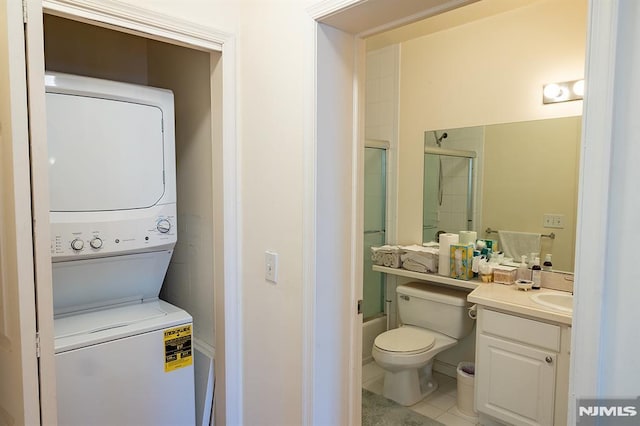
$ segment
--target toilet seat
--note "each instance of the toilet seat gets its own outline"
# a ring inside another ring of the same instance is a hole
[[[413,354],[417,354],[431,349],[435,344],[435,336],[428,331],[420,328],[408,326],[405,326],[384,332],[376,337],[374,344],[379,350],[392,353]]]

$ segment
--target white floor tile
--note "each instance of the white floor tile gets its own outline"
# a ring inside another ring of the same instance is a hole
[[[476,423],[478,422],[478,416],[469,416],[463,413],[458,409],[457,405],[455,405],[447,411],[448,413],[464,419],[475,424]]]
[[[432,419],[436,419],[439,416],[445,413],[445,411],[441,409],[429,404],[426,402],[422,401],[408,408],[412,409],[411,410],[428,417]]]
[[[457,400],[449,395],[443,394],[437,391],[432,395],[428,396],[425,400],[425,402],[438,408],[444,411],[448,410],[456,404]]]
[[[454,415],[447,412],[443,414],[435,419],[436,420],[442,423],[446,426],[475,426],[475,423],[466,420],[460,417]]]

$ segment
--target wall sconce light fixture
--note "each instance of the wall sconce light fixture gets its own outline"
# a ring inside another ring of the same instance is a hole
[[[578,100],[582,100],[584,95],[584,79],[576,80],[557,83],[551,83],[543,86],[543,104],[555,103]]]

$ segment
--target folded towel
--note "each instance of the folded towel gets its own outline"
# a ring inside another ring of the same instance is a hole
[[[415,245],[409,246],[401,246],[401,249],[405,251],[401,256],[404,268],[410,270],[417,272],[437,272],[438,262],[438,249],[434,247],[426,247]]]
[[[528,256],[532,253],[540,253],[541,239],[541,234],[521,232],[507,231],[498,230],[500,246],[506,257],[510,257],[514,259],[514,261],[519,261],[522,255]]]
[[[403,268],[411,271],[423,273],[429,272],[427,268],[424,264],[416,262],[410,259],[405,260],[407,261],[403,261]]]
[[[406,246],[399,246],[400,249],[406,252],[411,252],[423,254],[438,254],[438,246],[431,246],[413,245],[410,245]]]
[[[399,268],[401,265],[400,255],[403,251],[397,246],[388,245],[384,245],[379,247],[371,247],[371,258],[374,264],[389,267],[395,268]]]

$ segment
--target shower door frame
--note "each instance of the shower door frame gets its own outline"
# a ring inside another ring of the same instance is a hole
[[[392,196],[396,193],[392,186],[393,176],[392,171],[395,172],[395,168],[392,162],[392,153],[391,142],[386,140],[370,139],[366,139],[364,149],[371,148],[384,150],[385,164],[385,207],[384,230],[384,244],[395,240],[395,222],[391,219],[395,217],[395,201],[397,197]],[[382,310],[379,314],[372,317],[365,317],[363,312],[363,323],[382,315],[386,315],[387,329],[390,327],[389,310],[389,305],[391,301],[387,290],[389,278],[385,273],[382,277],[383,281],[383,293]],[[363,306],[364,304],[364,272],[363,270]],[[362,257],[371,255],[370,253],[364,252]],[[365,229],[363,235],[363,247],[364,245],[364,236],[368,230]],[[364,216],[364,208],[363,210],[363,218]],[[389,235],[393,232],[393,236]]]

